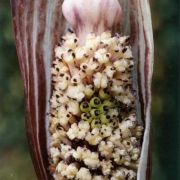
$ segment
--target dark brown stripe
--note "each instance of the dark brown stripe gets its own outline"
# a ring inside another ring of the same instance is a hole
[[[32,44],[33,44],[32,40],[33,26],[34,4],[36,2],[32,1],[28,1],[27,3],[26,1],[27,9],[27,19],[25,20],[27,23],[27,40],[28,56],[29,70],[29,74],[27,74],[28,78],[28,86],[29,90],[28,94],[26,98],[27,102],[27,128],[28,140],[30,145],[31,153],[33,161],[34,166],[38,177],[43,177],[42,175],[41,166],[39,163],[39,153],[37,147],[38,146],[37,142],[36,133],[37,135],[36,128],[36,111],[34,103],[35,103],[34,84],[35,78],[34,80],[34,75],[33,70],[34,72],[33,63],[33,49]]]
[[[150,50],[149,52],[149,47],[148,43],[147,36],[145,29],[143,28],[145,40],[146,47],[145,45],[146,49],[145,47],[145,62],[144,66],[145,82],[145,89],[146,105],[146,109],[149,103],[150,103],[149,100],[149,88],[150,88],[148,83],[149,77],[149,62],[150,64],[149,56]]]
[[[18,2],[14,0],[11,0],[11,6],[13,7],[12,12],[13,20],[14,32],[14,36],[16,41],[15,41],[16,43],[16,47],[17,51],[18,59],[21,59],[21,61],[23,57],[23,53],[21,48],[22,46],[21,35],[19,30],[20,28],[20,24],[19,20],[20,22],[19,15],[20,17],[19,13],[21,12],[17,10],[19,6],[19,2],[20,4],[19,0]],[[22,76],[24,82],[25,80],[25,71],[24,64],[19,61],[20,71],[21,69],[21,74]],[[24,85],[25,87],[25,84]]]

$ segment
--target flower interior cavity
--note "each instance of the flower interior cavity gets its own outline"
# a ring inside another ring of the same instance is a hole
[[[84,45],[80,44],[80,40],[74,32],[67,32],[61,39],[59,43],[55,48],[55,58],[52,65],[52,96],[50,100],[50,114],[49,119],[50,125],[49,130],[51,135],[50,150],[50,170],[55,180],[67,179],[88,180],[124,180],[126,179],[131,180],[136,179],[138,166],[141,150],[143,130],[143,126],[139,122],[136,117],[137,111],[135,103],[136,97],[136,93],[132,86],[132,74],[134,63],[132,52],[129,43],[129,37],[116,34],[114,37],[110,31],[105,31],[98,35],[94,33],[89,33],[84,40]]]
[[[51,135],[50,150],[50,167],[51,173],[56,180],[66,179],[89,180],[135,180],[137,176],[137,172],[141,149],[143,130],[144,129],[137,119],[136,98],[136,94],[132,84],[132,73],[134,65],[134,61],[130,45],[128,36],[122,36],[117,33],[113,35],[112,30],[115,26],[119,25],[121,21],[122,12],[120,4],[117,0],[86,0],[88,1],[80,0],[76,1],[70,0],[65,0],[62,6],[64,16],[71,26],[74,31],[70,30],[60,38],[59,44],[55,48],[55,58],[52,64],[52,96],[50,100],[50,118],[49,116],[50,125],[49,130]]]

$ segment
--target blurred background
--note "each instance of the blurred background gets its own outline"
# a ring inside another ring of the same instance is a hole
[[[178,0],[168,1],[170,0],[154,0],[151,4],[154,33],[155,45],[155,61],[153,83],[153,105],[152,109],[153,131],[152,141],[153,147],[153,159],[152,180],[180,180],[180,168],[178,161],[180,162],[180,138],[179,103],[179,53],[180,49],[179,44],[180,40],[179,21],[179,5]],[[36,180],[35,174],[33,168],[28,149],[26,138],[24,114],[23,95],[23,89],[22,80],[20,74],[12,32],[10,5],[8,0],[1,0],[0,3],[0,180]]]

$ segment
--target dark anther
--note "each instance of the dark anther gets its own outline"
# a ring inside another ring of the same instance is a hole
[[[87,65],[83,65],[83,67],[82,65],[83,69],[87,69]]]
[[[61,41],[65,41],[65,40],[62,36],[60,39]]]
[[[70,33],[74,33],[72,29],[68,28],[68,30]]]
[[[127,142],[127,145],[130,145],[130,142]]]
[[[134,66],[133,65],[129,65],[129,68],[133,68]]]
[[[60,124],[58,123],[56,127],[58,130],[62,130],[62,128]]]
[[[93,61],[96,62],[98,61],[98,59],[94,57],[93,56]]]
[[[68,52],[72,52],[74,50],[70,49],[69,48]]]
[[[55,117],[55,115],[53,114],[51,114],[51,117]]]
[[[73,58],[77,57],[76,56],[75,53],[72,53]]]
[[[95,68],[98,69],[100,67],[98,66]]]
[[[74,78],[73,81],[76,82],[77,82],[77,79]]]
[[[87,58],[90,56],[86,54],[85,55],[84,53],[84,57]]]
[[[133,60],[135,58],[132,57],[130,57],[126,59],[130,60]]]
[[[116,68],[115,67],[111,67],[110,70],[115,70]]]
[[[127,48],[123,48],[122,51],[122,53],[125,53],[127,50]]]
[[[58,46],[61,46],[62,44],[60,42],[56,45]]]
[[[130,41],[130,37],[128,36],[125,41],[127,43]]]

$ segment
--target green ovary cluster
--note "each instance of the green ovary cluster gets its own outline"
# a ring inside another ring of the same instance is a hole
[[[97,96],[93,96],[93,97],[89,99],[85,99],[80,105],[81,115],[81,120],[88,121],[86,122],[90,123],[91,129],[96,128],[101,128],[103,124],[104,125],[109,125],[113,127],[114,128],[118,126],[118,123],[120,119],[119,109],[116,106],[116,101],[111,98],[108,91],[104,90],[101,89],[98,94]]]

